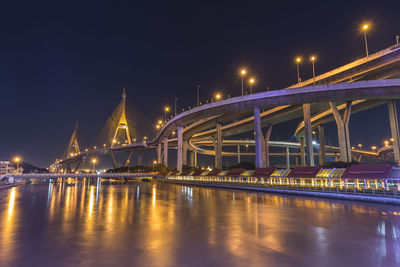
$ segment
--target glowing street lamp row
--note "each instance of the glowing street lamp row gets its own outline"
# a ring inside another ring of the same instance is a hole
[[[241,89],[242,93],[242,97],[244,94],[244,76],[246,76],[247,72],[247,70],[243,68],[240,71],[242,85]],[[252,93],[252,87],[255,82],[255,78],[251,78],[249,79],[250,89],[250,93]]]

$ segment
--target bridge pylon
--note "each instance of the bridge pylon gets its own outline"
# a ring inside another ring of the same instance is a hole
[[[80,150],[78,140],[78,122],[76,122],[75,127],[75,128],[71,137],[66,151],[66,155],[64,155],[64,158],[69,158],[74,156],[80,154]]]
[[[122,99],[120,106],[121,112],[117,126],[115,129],[112,141],[111,142],[111,147],[117,146],[121,144],[125,144],[130,145],[132,142],[129,130],[128,123],[126,117],[126,93],[125,88],[123,88]]]
[[[123,87],[122,98],[120,105],[120,115],[117,126],[116,126],[113,137],[110,147],[112,148],[118,146],[124,145],[128,145],[132,144],[132,141],[130,133],[129,128],[128,122],[126,116],[126,91]],[[113,167],[116,168],[118,167],[118,164],[114,154],[113,150],[110,150],[110,154],[112,159]],[[132,155],[132,151],[130,151],[127,157],[124,162],[123,166],[128,166],[130,162],[130,159]]]

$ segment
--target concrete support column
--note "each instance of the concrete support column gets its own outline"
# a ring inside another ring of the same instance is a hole
[[[304,143],[304,137],[300,137],[300,152],[301,162],[301,166],[305,166],[305,158]]]
[[[161,143],[158,143],[157,146],[157,163],[160,164],[162,163],[161,155],[162,153],[162,148]]]
[[[238,164],[239,164],[241,160],[240,155],[240,145],[237,145],[237,153],[238,161],[237,159]]]
[[[286,147],[286,166],[288,170],[290,167],[290,154],[289,147]]]
[[[184,142],[183,140],[182,155],[182,165],[187,165],[187,152],[188,148],[187,150],[188,144],[186,140]]]
[[[112,161],[113,167],[114,169],[119,167],[118,166],[118,165],[113,151],[111,150],[110,149],[110,153]]]
[[[264,149],[265,157],[265,167],[270,167],[269,152],[269,143],[270,137],[272,130],[273,125],[269,125],[267,128],[267,130],[264,139],[265,151]]]
[[[349,128],[348,126],[351,113],[352,103],[350,100],[349,102],[347,102],[343,118],[341,117],[340,113],[337,108],[336,104],[333,102],[329,102],[333,114],[337,125],[340,151],[340,160],[344,162],[350,162],[351,160],[351,150],[350,141]]]
[[[128,155],[124,163],[124,167],[128,167],[130,163],[131,158],[133,151],[130,151],[128,154]]]
[[[183,138],[183,128],[182,126],[178,126],[177,129],[177,169],[178,171],[182,171],[182,162]]]
[[[304,126],[305,143],[306,147],[306,164],[310,166],[314,166],[314,157],[312,139],[311,118],[310,109],[310,105],[311,104],[307,103],[303,105]]]
[[[164,163],[163,163],[167,168],[168,166],[168,137],[166,136],[164,136],[164,142],[163,140],[164,144]]]
[[[263,159],[265,156],[262,152],[262,136],[261,125],[260,112],[260,108],[255,106],[254,110],[254,114],[255,132],[255,152],[256,156],[255,161],[256,168],[262,168]]]
[[[191,150],[189,154],[190,156],[190,167],[194,167],[194,151]]]
[[[143,149],[142,151],[138,151],[137,153],[138,157],[138,165],[141,166],[142,165],[142,161]]]
[[[216,127],[216,150],[215,163],[215,167],[219,169],[222,169],[222,133],[221,124],[217,122]]]
[[[324,126],[322,125],[318,125],[319,144],[320,148],[319,159],[319,165],[325,165],[325,154],[326,156],[325,145],[324,128]]]
[[[399,137],[400,137],[399,133],[399,129],[397,113],[396,101],[394,100],[389,100],[387,104],[388,104],[389,117],[390,121],[391,134],[394,141],[393,142],[393,147],[394,159],[396,166],[400,166],[400,150]]]

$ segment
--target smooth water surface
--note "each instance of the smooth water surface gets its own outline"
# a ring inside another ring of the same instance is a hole
[[[81,183],[69,184],[63,183],[20,186],[0,191],[0,266],[292,266],[391,266],[400,265],[400,207],[363,203],[267,194],[242,191],[180,186],[153,182],[137,182],[139,183],[90,185]]]

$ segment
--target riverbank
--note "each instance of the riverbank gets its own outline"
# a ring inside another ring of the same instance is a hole
[[[7,189],[15,186],[18,184],[0,184],[0,190]]]
[[[340,193],[334,192],[320,191],[288,189],[250,186],[241,185],[225,184],[199,183],[195,182],[183,181],[174,181],[166,179],[155,179],[159,182],[192,186],[207,187],[212,187],[226,189],[246,190],[253,191],[271,193],[286,195],[294,195],[312,197],[326,198],[335,199],[366,202],[396,205],[400,205],[400,197],[390,196],[369,195],[358,193],[353,193],[349,192],[345,193],[341,192]]]

